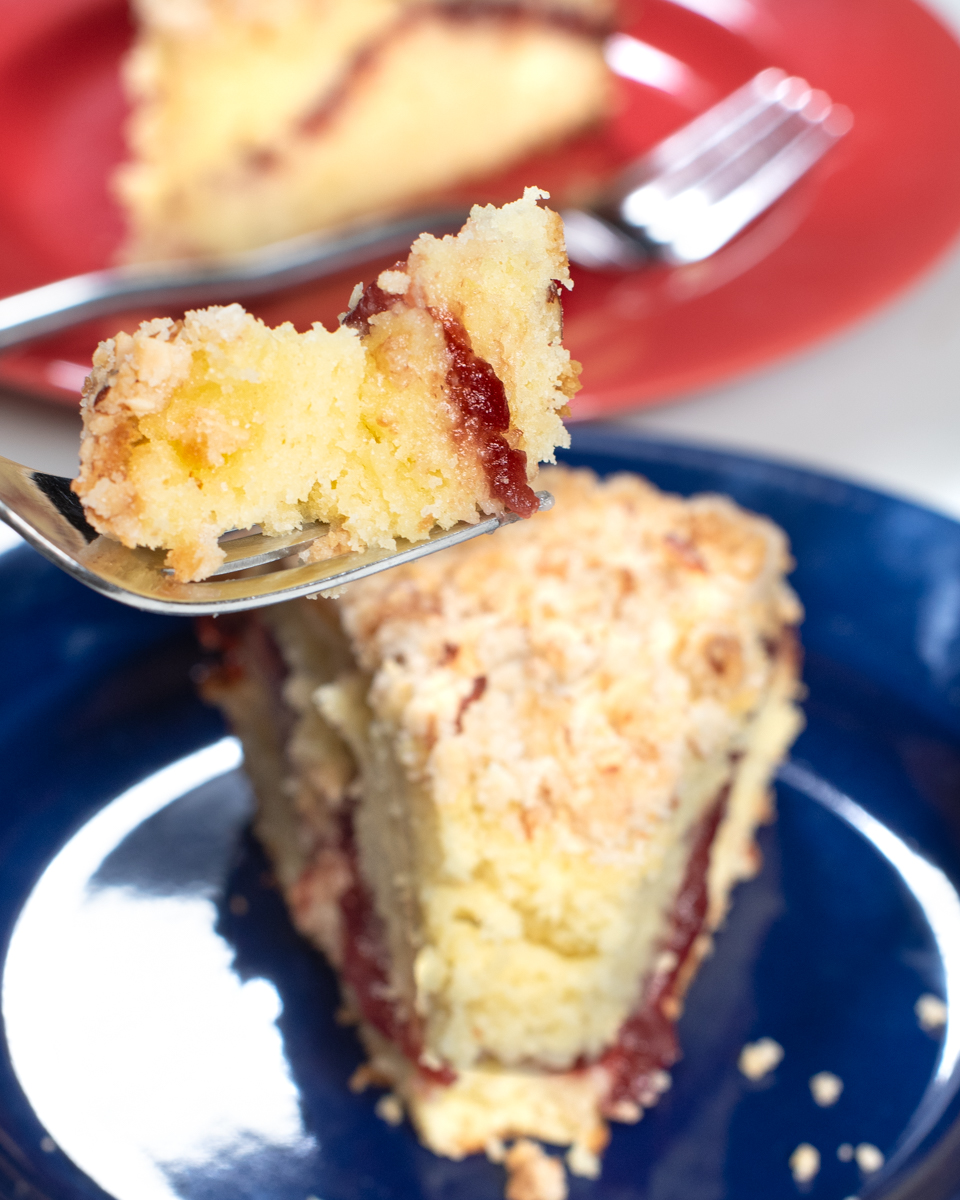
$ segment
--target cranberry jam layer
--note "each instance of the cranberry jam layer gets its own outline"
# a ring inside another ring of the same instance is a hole
[[[128,218],[127,258],[143,261],[238,251],[410,204],[425,195],[498,170],[561,141],[603,117],[610,107],[610,84],[601,43],[613,20],[613,0],[283,0],[193,0],[173,5],[164,0],[133,0],[138,29],[123,70],[131,112],[127,127],[128,157],[113,181]]]
[[[554,468],[544,480],[558,500],[552,513],[350,587],[338,601],[308,601],[202,625],[201,637],[217,659],[204,690],[227,714],[242,739],[260,805],[257,824],[297,928],[331,959],[370,1059],[359,1080],[390,1088],[430,1150],[455,1158],[525,1136],[572,1147],[570,1169],[595,1175],[611,1120],[636,1121],[670,1084],[668,1070],[680,1055],[675,1029],[685,993],[739,882],[757,870],[756,827],[770,817],[769,780],[798,729],[798,603],[783,579],[791,561],[780,529],[718,496],[668,497],[633,475],[601,481],[588,472]]]
[[[393,550],[399,538],[412,542],[507,511],[530,518],[539,508],[533,486],[540,461],[553,462],[556,447],[570,444],[563,418],[578,387],[579,367],[562,343],[560,289],[572,287],[559,215],[540,204],[546,193],[530,186],[521,199],[500,207],[476,205],[458,235],[417,237],[407,258],[344,295],[342,319],[334,330],[317,323],[301,334],[288,322],[272,329],[236,304],[191,311],[179,323],[162,317],[99,344],[84,392],[80,475],[73,485],[94,528],[124,544],[166,549],[166,564],[180,582],[203,580],[223,565],[222,533],[257,525],[269,534],[285,534],[314,521],[329,527],[304,553],[310,562],[375,547]]]

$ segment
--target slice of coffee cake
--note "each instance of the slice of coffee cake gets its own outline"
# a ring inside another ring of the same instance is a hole
[[[501,208],[476,207],[457,237],[420,236],[407,258],[363,290],[358,288],[338,330],[317,325],[301,335],[289,324],[271,330],[237,305],[188,313],[182,324],[161,318],[99,345],[84,393],[80,476],[73,485],[94,528],[126,544],[168,549],[167,562],[180,580],[204,579],[224,561],[218,535],[259,524],[267,533],[284,533],[311,521],[329,522],[331,533],[313,548],[319,556],[422,539],[433,529],[509,510],[527,517],[538,509],[532,485],[540,461],[553,461],[554,448],[569,441],[561,420],[580,371],[564,348],[558,285],[571,286],[560,218],[536,202],[544,193],[529,187],[523,199]]]
[[[127,131],[131,158],[117,172],[116,187],[128,217],[127,257],[141,260],[229,253],[408,203],[411,198],[499,167],[588,125],[606,110],[609,88],[601,41],[612,19],[612,0],[133,0],[138,32],[123,72],[132,110]]]
[[[482,1150],[499,1156],[504,1139],[529,1137],[572,1147],[567,1161],[578,1174],[596,1174],[609,1120],[635,1121],[669,1084],[667,1070],[679,1055],[674,1028],[687,986],[725,913],[734,884],[757,871],[756,826],[770,817],[770,777],[798,729],[798,602],[783,578],[791,563],[784,535],[772,523],[714,495],[681,500],[626,474],[601,482],[589,472],[556,469],[543,474],[557,505],[537,520],[351,586],[339,601],[281,605],[250,618],[206,623],[203,637],[224,656],[206,685],[241,735],[261,803],[258,825],[298,928],[335,964],[371,1060],[362,1077],[393,1089],[428,1148],[454,1158]]]

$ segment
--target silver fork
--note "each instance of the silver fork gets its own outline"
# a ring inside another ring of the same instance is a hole
[[[759,215],[801,177],[853,125],[850,111],[801,79],[771,67],[654,148],[625,171],[591,210],[567,209],[562,212],[570,260],[587,267],[630,271],[648,262],[689,263],[708,257]],[[467,215],[465,209],[423,211],[385,222],[359,224],[328,233],[307,235],[213,261],[190,261],[123,266],[71,277],[0,300],[0,350],[97,316],[156,305],[184,309],[196,304],[252,297],[332,274],[386,255],[406,253],[412,240],[424,230],[439,234],[459,229]],[[629,51],[630,38],[620,33],[608,42],[607,55],[616,69],[617,56]]]
[[[164,552],[142,548],[130,549],[97,533],[86,521],[81,504],[70,488],[70,479],[36,471],[0,456],[0,517],[45,557],[82,583],[107,596],[137,608],[170,615],[195,615],[228,613],[335,590],[361,578],[488,533],[521,519],[511,512],[472,524],[461,523],[449,531],[435,530],[422,542],[410,543],[399,540],[397,550],[370,549],[315,563],[295,563],[267,573],[224,578],[234,573],[291,559],[330,530],[327,525],[313,524],[288,534],[273,537],[252,531],[235,531],[219,539],[227,558],[212,578],[196,583],[179,583],[164,567]],[[537,492],[541,513],[554,505],[550,492]]]
[[[583,266],[632,270],[646,261],[693,262],[714,252],[781,195],[851,127],[850,112],[781,70],[769,69],[659,145],[624,174],[595,209],[563,212],[569,255]],[[38,472],[0,456],[0,516],[41,553],[83,583],[122,602],[151,611],[186,615],[232,612],[335,589],[360,578],[497,529],[517,519],[513,514],[433,533],[421,543],[401,544],[396,551],[370,550],[307,565],[295,558],[329,527],[317,524],[277,538],[246,530],[220,538],[227,559],[214,577],[199,583],[177,583],[163,567],[163,552],[128,548],[100,535],[89,525],[67,479]],[[217,262],[123,267],[70,278],[0,301],[0,349],[130,305],[191,303],[266,292],[407,249],[412,238],[426,228],[438,233],[459,228],[465,212],[411,215],[391,223],[296,239]],[[281,567],[268,573],[234,575],[271,564]],[[539,492],[541,512],[554,504],[549,493]]]
[[[563,215],[570,258],[582,266],[630,269],[653,259],[681,265],[703,260],[721,248],[799,180],[854,124],[851,111],[802,79],[771,67],[668,138],[626,170],[592,211],[566,210]],[[608,56],[615,60],[619,47],[632,39],[618,34],[608,46]]]

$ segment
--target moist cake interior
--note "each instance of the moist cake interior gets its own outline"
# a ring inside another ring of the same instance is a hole
[[[551,514],[350,587],[337,604],[303,602],[202,626],[202,636],[219,658],[204,687],[240,732],[261,806],[257,826],[296,925],[334,964],[370,1060],[357,1082],[389,1087],[430,1149],[456,1159],[479,1150],[500,1158],[505,1140],[528,1137],[570,1148],[567,1163],[576,1174],[597,1175],[610,1120],[633,1122],[669,1087],[684,993],[727,910],[735,884],[757,871],[756,827],[770,818],[769,779],[800,726],[796,628],[801,608],[783,579],[791,561],[780,530],[720,497],[673,498],[630,475],[599,481],[589,473],[553,468],[543,474],[558,503]]]

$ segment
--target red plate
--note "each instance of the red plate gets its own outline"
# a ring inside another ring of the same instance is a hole
[[[528,182],[548,187],[556,199],[585,192],[625,162],[769,64],[803,75],[855,111],[855,129],[814,171],[741,237],[702,265],[621,275],[576,272],[576,289],[566,304],[566,342],[586,368],[575,415],[590,418],[677,395],[758,367],[837,330],[902,288],[949,244],[960,223],[960,46],[935,18],[908,0],[645,0],[623,2],[622,28],[653,49],[645,55],[647,83],[621,79],[619,110],[600,132],[460,193],[470,199],[510,199]],[[9,293],[110,262],[121,233],[121,218],[109,195],[107,177],[122,155],[123,110],[116,66],[130,35],[124,7],[118,0],[18,0],[5,6],[0,50],[0,293]],[[97,338],[133,324],[134,314],[100,321],[0,357],[0,381],[73,404]],[[333,322],[358,273],[250,305],[268,321]]]

